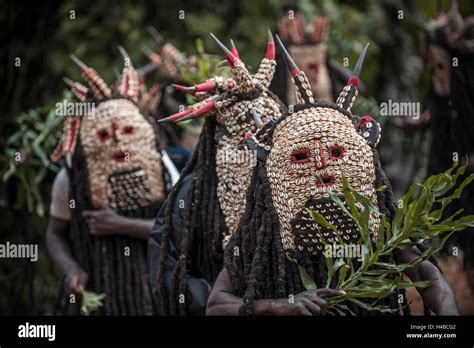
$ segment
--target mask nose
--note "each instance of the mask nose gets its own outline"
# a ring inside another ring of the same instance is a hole
[[[316,156],[315,154],[316,165],[317,169],[321,169],[325,168],[327,164],[325,156],[323,152],[323,148],[320,140],[316,140],[315,142],[316,146]]]
[[[119,125],[117,121],[112,121],[112,136],[115,142],[117,143],[119,142],[118,135]]]

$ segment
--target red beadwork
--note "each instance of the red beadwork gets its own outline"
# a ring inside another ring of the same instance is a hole
[[[297,149],[292,151],[291,156],[291,161],[294,163],[303,164],[301,163],[306,163],[310,161],[311,152],[309,148],[300,148],[302,149]]]

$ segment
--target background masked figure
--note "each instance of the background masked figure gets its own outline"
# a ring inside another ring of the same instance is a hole
[[[318,100],[325,101],[333,101],[335,97],[340,93],[350,75],[350,71],[329,58],[327,50],[326,38],[329,25],[327,18],[319,16],[315,17],[309,25],[305,26],[303,14],[296,7],[288,7],[278,21],[279,36],[287,47],[296,64],[307,73],[307,78],[311,86],[313,94]],[[287,105],[292,105],[296,103],[294,92],[292,87],[291,76],[284,67],[284,61],[282,55],[277,54],[277,68],[271,88]]]
[[[324,243],[339,243],[335,233],[347,244],[357,244],[360,235],[356,225],[329,196],[330,191],[344,200],[341,178],[343,172],[351,187],[368,199],[390,220],[394,212],[390,185],[381,167],[375,147],[380,139],[380,128],[377,122],[368,115],[356,120],[349,111],[358,93],[359,75],[365,51],[359,60],[352,76],[334,104],[314,100],[308,80],[281,45],[282,50],[297,88],[297,104],[293,113],[287,113],[275,122],[271,121],[262,127],[255,136],[249,135],[246,139],[249,148],[258,152],[259,163],[254,172],[247,194],[246,210],[226,250],[224,268],[216,282],[208,303],[208,313],[234,315],[240,314],[301,315],[325,315],[328,309],[324,297],[342,295],[342,291],[323,288],[327,280],[327,268],[324,252]],[[424,292],[425,303],[438,313],[456,313],[453,296],[436,267],[426,260],[420,269],[408,275],[414,279],[438,277],[436,285]],[[305,207],[322,214],[332,224],[337,227],[337,232],[317,224],[310,216]],[[316,281],[317,290],[305,290],[300,275],[299,266],[304,268],[309,276]],[[388,255],[384,262],[407,262],[415,257],[416,253],[403,253],[399,255]],[[395,310],[402,307],[397,301],[398,290],[381,300],[384,305]],[[379,231],[380,217],[370,212],[369,227],[372,233]],[[352,311],[358,315],[371,314],[361,307],[350,304]],[[434,294],[441,294],[445,299],[442,304]],[[377,192],[376,188],[386,185],[387,190]],[[288,301],[292,293],[295,301]],[[335,287],[337,280],[330,286]]]
[[[162,96],[161,100],[156,109],[155,118],[162,119],[169,115],[180,112],[180,107],[186,103],[185,95],[173,88],[173,84],[183,84],[182,68],[198,65],[196,56],[188,57],[171,43],[165,41],[162,35],[153,27],[148,27],[148,30],[158,45],[158,52],[153,51],[145,46],[143,50],[151,62],[140,69],[145,73],[156,69],[160,72],[159,91]],[[160,128],[163,133],[167,152],[179,170],[183,169],[189,159],[197,141],[197,136],[185,130],[176,123],[163,123]]]
[[[245,133],[256,129],[257,125],[253,117],[252,110],[267,115],[281,115],[283,108],[277,97],[271,94],[268,90],[276,64],[274,60],[275,47],[270,33],[266,54],[257,72],[252,76],[239,58],[238,52],[234,48],[231,52],[216,39],[217,43],[224,49],[232,74],[232,78],[216,77],[192,87],[176,86],[180,91],[193,94],[200,101],[187,109],[166,119],[174,122],[201,117],[209,117],[205,123],[196,148],[190,161],[182,173],[180,179],[169,195],[166,203],[160,213],[152,232],[149,242],[149,267],[153,292],[161,303],[162,314],[204,314],[207,301],[213,283],[222,267],[223,251],[228,240],[237,227],[244,209],[246,189],[248,185],[252,168],[255,164],[255,157],[241,145]]]
[[[83,76],[90,88],[67,80],[73,93],[85,104],[93,106],[86,114],[66,118],[63,137],[52,157],[54,161],[64,157],[66,166],[58,173],[53,187],[50,220],[47,235],[49,253],[65,274],[65,285],[68,292],[79,295],[86,289],[98,293],[105,293],[104,305],[101,310],[102,315],[149,315],[155,312],[146,270],[146,240],[153,225],[153,221],[170,185],[179,175],[166,153],[160,150],[153,126],[147,120],[144,115],[153,110],[157,102],[155,93],[147,93],[139,88],[138,75],[125,51],[121,49],[125,59],[125,65],[117,90],[113,92],[96,72],[73,56],[73,60],[83,69]]]

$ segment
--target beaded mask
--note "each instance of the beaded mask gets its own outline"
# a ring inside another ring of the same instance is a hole
[[[245,133],[256,130],[258,125],[255,120],[253,114],[257,113],[279,117],[282,112],[281,102],[267,91],[275,70],[275,46],[270,32],[265,56],[262,61],[257,72],[252,76],[241,60],[235,47],[230,51],[216,38],[211,34],[216,42],[224,51],[232,73],[232,78],[215,77],[203,83],[191,87],[175,86],[179,91],[192,94],[200,101],[184,110],[163,120],[179,121],[206,116],[215,116],[217,121],[216,136],[217,140],[216,161],[216,173],[218,178],[217,191],[220,206],[224,214],[227,231],[224,240],[224,244],[237,227],[241,216],[245,208],[245,194],[256,159],[254,155],[241,146]]]
[[[117,90],[118,96],[112,97],[112,91],[94,69],[90,68],[75,57],[70,57],[83,69],[83,76],[90,87],[89,89],[77,82],[67,81],[72,91],[81,101],[93,103],[94,107],[91,112],[80,117],[68,117],[61,142],[52,157],[57,160],[64,155],[67,164],[71,167],[71,160],[78,138],[83,148],[87,168],[90,192],[96,202],[108,205],[115,210],[135,210],[163,200],[165,188],[161,155],[157,148],[155,133],[152,125],[145,119],[144,114],[155,109],[159,98],[159,89],[155,85],[148,94],[140,85],[137,73],[125,51],[121,48],[126,63]]]
[[[285,115],[279,122],[271,122],[259,130],[255,136],[250,134],[246,135],[246,144],[257,152],[259,161],[264,162],[275,209],[278,216],[280,233],[284,250],[291,259],[302,253],[317,255],[321,253],[325,243],[337,243],[335,232],[325,227],[317,225],[305,208],[310,208],[326,217],[329,222],[337,227],[339,235],[345,243],[357,243],[359,236],[356,225],[329,197],[330,192],[335,193],[343,200],[341,177],[343,173],[352,187],[377,206],[375,184],[375,167],[373,157],[373,149],[379,140],[380,126],[369,116],[362,117],[355,127],[349,110],[357,94],[358,78],[366,48],[357,64],[353,75],[337,100],[336,104],[324,102],[314,102],[311,89],[305,74],[297,66],[281,43],[277,38],[292,76],[296,84],[298,103],[293,113]],[[369,225],[374,233],[378,230],[379,217],[371,213]]]
[[[329,101],[333,101],[333,91],[331,78],[328,70],[327,57],[327,47],[325,40],[328,29],[328,23],[327,18],[318,16],[313,19],[312,23],[305,27],[302,13],[298,11],[294,11],[291,18],[287,15],[281,16],[278,21],[279,35],[283,41],[287,44],[289,52],[297,65],[303,70],[307,72],[307,77],[309,82],[312,87],[312,92],[318,100]],[[296,100],[292,89],[288,87],[287,96],[288,104],[295,104]],[[288,73],[288,86],[292,78]]]

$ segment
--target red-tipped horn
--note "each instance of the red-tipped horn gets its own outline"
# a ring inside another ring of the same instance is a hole
[[[173,122],[177,121],[183,117],[184,117],[192,113],[194,111],[191,109],[187,109],[183,111],[172,115],[168,117],[158,120],[158,122],[160,122],[173,121]]]
[[[68,78],[67,77],[63,77],[63,81],[69,86],[71,91],[76,97],[82,101],[85,101],[89,96],[89,89],[85,86],[78,82],[74,82]]]
[[[270,30],[268,30],[268,40],[266,52],[264,57],[270,60],[275,60],[275,45],[272,34]]]
[[[105,82],[99,75],[95,70],[89,67],[72,54],[70,57],[83,71],[83,77],[92,89],[94,96],[98,99],[105,99],[110,97],[112,93],[110,89]]]
[[[216,109],[216,105],[214,100],[212,100],[201,106],[196,109],[188,109],[182,112],[175,114],[163,119],[162,119],[157,122],[171,121],[175,122],[179,122],[195,118],[198,118],[206,114],[207,114]]]
[[[310,104],[314,102],[314,99],[310,84],[304,72],[299,69],[291,57],[278,36],[277,34],[276,37],[277,43],[282,53],[284,60],[291,75],[295,83],[297,95],[297,104]]]
[[[177,85],[173,84],[173,85],[177,90],[185,93],[192,94],[199,92],[209,92],[215,89],[216,85],[215,81],[211,80],[210,80],[203,83],[188,87],[180,85]]]
[[[198,118],[204,115],[209,113],[214,110],[215,110],[216,106],[216,105],[213,99],[202,106],[196,109],[190,114],[189,114],[177,121],[183,121],[194,118]]]
[[[240,59],[240,55],[237,49],[233,40],[232,39],[230,40],[231,44],[231,48],[230,52],[236,57]]]
[[[218,46],[223,50],[226,55],[225,57],[231,67],[234,68],[239,60],[223,43],[218,40],[216,36],[212,33],[210,35]]]
[[[130,57],[126,51],[122,46],[117,46],[124,59],[124,67],[122,73],[122,78],[118,90],[121,95],[128,97],[137,102],[139,90],[139,80],[137,72],[133,66]]]

